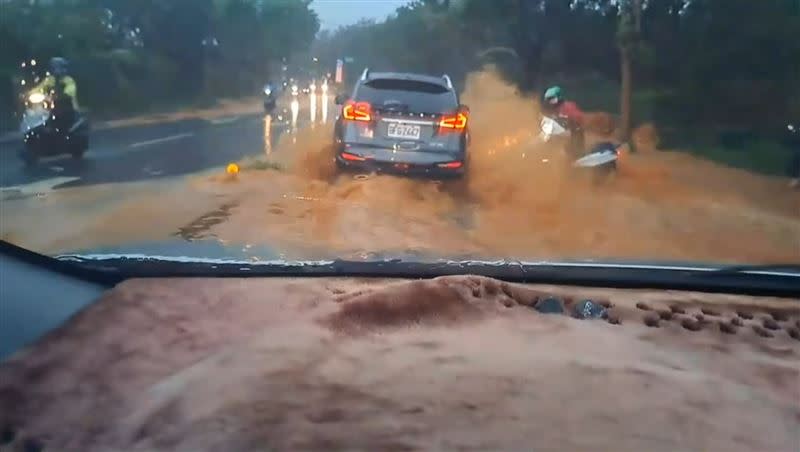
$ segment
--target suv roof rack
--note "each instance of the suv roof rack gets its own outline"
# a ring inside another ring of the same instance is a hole
[[[441,76],[445,81],[448,88],[449,89],[453,89],[453,85],[451,80],[449,76],[446,74],[445,74]]]
[[[369,74],[369,67],[365,68],[361,76],[361,80],[364,81],[368,80]]]

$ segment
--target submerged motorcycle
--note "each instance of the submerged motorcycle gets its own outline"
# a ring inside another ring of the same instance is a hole
[[[76,159],[82,158],[89,146],[89,122],[85,116],[73,108],[70,99],[55,100],[53,96],[38,92],[33,92],[28,95],[25,102],[25,107],[20,128],[24,141],[24,146],[21,152],[21,157],[26,164],[35,164],[39,158],[62,155],[70,155]]]
[[[616,172],[618,162],[623,144],[617,144],[610,142],[601,142],[594,145],[588,152],[584,153],[583,147],[582,131],[578,130],[565,118],[543,116],[540,123],[540,130],[539,139],[543,142],[548,143],[558,141],[565,141],[564,152],[570,160],[572,168],[592,170],[596,181],[601,181],[610,175]]]

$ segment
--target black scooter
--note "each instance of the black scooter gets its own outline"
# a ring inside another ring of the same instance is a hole
[[[24,146],[21,152],[21,158],[28,165],[34,165],[40,158],[61,155],[70,155],[76,159],[82,159],[89,146],[89,121],[84,115],[73,108],[71,99],[67,97],[57,100],[53,96],[35,92],[28,95],[26,102],[26,107],[20,128],[24,141]]]

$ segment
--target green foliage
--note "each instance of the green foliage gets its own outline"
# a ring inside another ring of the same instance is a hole
[[[70,58],[78,83],[81,103],[94,111],[124,112],[149,107],[160,102],[187,101],[223,95],[236,95],[254,91],[268,76],[279,59],[308,48],[319,28],[319,21],[307,0],[7,0],[2,3],[0,18],[0,39],[3,43],[0,55],[0,111],[6,113],[17,109],[14,77],[22,76],[21,62],[33,59],[43,63],[57,55]]]
[[[786,165],[790,158],[790,152],[775,141],[762,139],[750,142],[744,149],[733,148],[716,144],[705,146],[695,144],[687,148],[692,154],[733,167],[771,175],[782,176],[786,175]]]
[[[744,0],[698,0],[692,1],[660,0],[645,11],[645,30],[657,56],[648,70],[653,81],[677,88],[687,121],[725,123],[736,127],[748,126],[763,128],[780,121],[785,121],[791,110],[791,99],[798,94],[798,62],[800,58],[800,15],[797,11],[795,0],[748,1]],[[668,6],[677,9],[676,3],[682,4],[678,12],[669,12]]]
[[[598,74],[609,80],[619,80],[619,45],[630,47],[635,60],[634,89],[664,93],[653,97],[658,104],[649,109],[661,121],[678,121],[687,124],[710,124],[767,129],[800,109],[800,3],[796,0],[643,0],[641,33],[635,28],[631,14],[621,14],[620,6],[629,7],[633,1],[601,0],[424,0],[399,9],[395,16],[382,23],[363,23],[338,30],[316,46],[319,52],[330,61],[342,55],[354,56],[361,67],[447,72],[459,79],[468,71],[487,61],[500,57],[514,79],[523,89],[536,89],[547,83]],[[512,49],[514,56],[507,52],[485,52],[493,48]],[[635,109],[635,119],[641,118]]]

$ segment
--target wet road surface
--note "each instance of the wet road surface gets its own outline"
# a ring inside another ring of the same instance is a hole
[[[68,156],[43,159],[32,167],[26,167],[19,157],[20,141],[0,143],[0,187],[5,188],[20,186],[58,178],[76,178],[56,187],[81,186],[105,183],[130,182],[189,174],[217,167],[224,167],[227,163],[239,160],[246,156],[264,153],[268,144],[272,145],[289,126],[285,121],[271,121],[271,133],[265,134],[265,118],[261,115],[243,115],[209,120],[193,119],[138,126],[131,126],[95,131],[92,135],[91,147],[83,160],[74,160]]]

